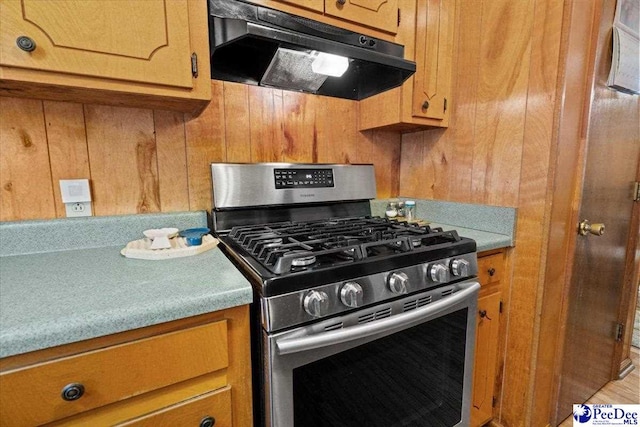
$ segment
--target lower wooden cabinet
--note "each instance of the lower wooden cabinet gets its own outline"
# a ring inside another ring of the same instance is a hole
[[[505,255],[504,251],[487,254],[479,254],[478,261],[478,277],[481,287],[478,301],[476,341],[472,395],[471,426],[475,427],[482,426],[492,419],[495,394],[495,387],[498,362],[498,354],[500,331],[502,293],[501,289],[503,273],[505,266]]]
[[[251,383],[249,343],[248,308],[240,307],[202,316],[84,342],[17,356],[0,360],[0,417],[2,426],[31,426],[35,425],[68,426],[185,426],[214,425],[218,427],[251,426]]]

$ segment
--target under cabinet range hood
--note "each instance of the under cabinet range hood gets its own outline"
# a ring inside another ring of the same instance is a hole
[[[415,63],[404,59],[404,46],[271,9],[235,0],[209,0],[209,20],[212,79],[216,79],[356,100],[360,100],[401,85],[416,70]]]

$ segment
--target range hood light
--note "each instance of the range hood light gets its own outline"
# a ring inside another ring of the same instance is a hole
[[[335,77],[340,77],[345,73],[349,66],[349,62],[348,58],[342,56],[321,52],[317,52],[317,55],[312,64],[312,69],[315,73]]]

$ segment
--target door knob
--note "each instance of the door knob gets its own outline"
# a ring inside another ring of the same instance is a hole
[[[605,225],[601,223],[596,223],[592,224],[586,219],[579,223],[578,228],[578,233],[583,236],[584,236],[590,233],[597,236],[603,236],[605,229]]]

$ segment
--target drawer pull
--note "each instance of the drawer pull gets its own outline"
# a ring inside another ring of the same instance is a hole
[[[83,385],[79,383],[70,383],[63,388],[61,394],[62,398],[66,401],[73,401],[78,399],[83,396],[85,389]]]
[[[489,270],[488,268],[488,273],[490,276],[494,276],[495,272],[496,272],[495,268],[490,268]]]
[[[210,416],[206,416],[201,420],[200,425],[199,427],[213,427],[215,424],[215,418]]]
[[[29,37],[25,36],[21,36],[16,39],[16,43],[18,47],[22,50],[27,52],[31,52],[35,50],[36,48],[36,44],[34,40]]]

